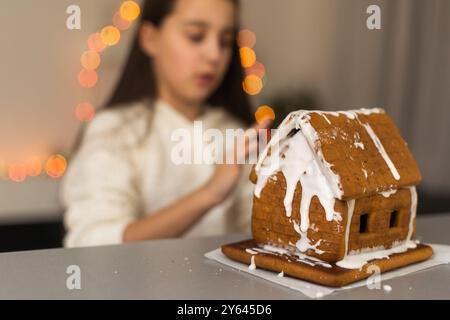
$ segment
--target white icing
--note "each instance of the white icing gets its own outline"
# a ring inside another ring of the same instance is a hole
[[[269,245],[264,245],[260,248],[253,248],[251,249],[260,253],[272,254],[276,254],[283,255],[294,258],[296,261],[307,264],[313,266],[317,265],[328,268],[332,267],[330,264],[317,258],[301,253],[297,251],[293,251],[283,248],[273,246]]]
[[[367,170],[363,169],[362,170],[364,175],[367,180],[368,174]]]
[[[389,198],[389,197],[397,192],[397,189],[390,189],[392,190],[383,191],[385,192],[381,192],[379,193],[385,197],[385,198]]]
[[[269,245],[263,245],[262,248],[255,248],[253,249],[257,251],[261,251],[261,250],[266,253],[275,253],[283,255],[290,255],[291,253],[288,249],[277,247]]]
[[[280,277],[284,277],[284,271],[282,271],[276,276]]]
[[[384,285],[383,287],[384,291],[388,292],[392,291],[392,287],[389,285]]]
[[[251,264],[249,265],[249,269],[251,270],[255,270],[256,268],[255,262],[255,258],[254,254],[251,258]]]
[[[309,146],[312,153],[311,158],[315,159],[318,167],[321,171],[326,180],[327,188],[331,190],[335,198],[342,199],[343,195],[343,190],[339,175],[335,174],[331,169],[332,165],[327,162],[323,155],[317,133],[310,123],[310,113],[316,113],[325,117],[328,122],[331,123],[326,115],[338,116],[342,114],[351,119],[357,119],[357,114],[360,113],[365,115],[369,115],[375,113],[383,113],[383,109],[362,109],[356,110],[337,112],[309,111],[302,110],[290,113],[283,121],[262,153],[255,167],[258,179],[255,189],[255,196],[259,198],[260,194],[266,183],[268,178],[280,170],[280,156],[283,151],[283,148],[290,144],[284,140],[290,140],[288,136],[291,131],[297,129],[302,132]],[[292,205],[288,202],[287,206],[288,208]],[[290,199],[285,199],[286,203]],[[287,211],[288,215],[291,211]]]
[[[364,144],[361,142],[359,133],[357,132],[355,132],[354,137],[355,141],[354,142],[355,147],[364,150],[365,148]]]
[[[365,128],[378,150],[380,154],[383,158],[388,166],[392,174],[396,180],[400,180],[400,175],[397,170],[392,161],[386,152],[381,142],[369,124],[362,124]]]
[[[355,204],[355,200],[348,200],[347,203],[348,211],[346,228],[345,235],[345,255],[347,255],[349,248],[348,246],[350,233],[350,229],[354,211]]]
[[[315,251],[318,254],[322,254],[325,252],[317,248],[321,244],[322,240],[317,241],[314,245],[312,244],[307,236],[307,232],[303,232],[298,224],[294,223],[293,222],[294,229],[300,236],[299,240],[296,242],[295,246],[299,251],[303,253],[310,249]]]
[[[255,196],[259,198],[262,190],[265,185],[268,178],[280,169],[280,157],[282,149],[279,145],[285,140],[289,140],[288,134],[294,129],[298,129],[302,131],[312,151],[316,147],[318,136],[314,129],[309,123],[309,111],[299,110],[301,111],[292,112],[288,117],[287,116],[273,135],[271,140],[263,151],[255,167],[258,178],[257,184],[255,188]],[[320,168],[323,170],[323,174],[326,178],[328,184],[337,199],[341,199],[343,195],[342,186],[340,182],[340,177],[331,170],[331,165],[326,162],[319,147],[313,153],[313,157],[317,157]],[[272,155],[269,157],[269,151]]]
[[[342,268],[351,269],[360,269],[366,264],[370,261],[376,259],[388,259],[390,255],[397,253],[401,253],[405,252],[409,249],[417,247],[416,243],[412,241],[404,241],[403,243],[395,245],[389,249],[385,249],[381,246],[372,248],[366,248],[361,250],[355,251],[350,252],[343,260],[337,262],[336,265]]]
[[[410,187],[409,190],[410,190],[411,198],[411,203],[409,227],[407,238],[407,242],[411,240],[414,228],[414,221],[416,217],[417,207],[417,192],[415,187]]]
[[[360,148],[360,149],[364,150],[365,148],[364,144],[361,142],[354,142],[354,144],[356,148]]]
[[[255,255],[259,253],[255,251],[250,249],[246,249],[246,252],[251,254],[254,255]]]
[[[329,189],[331,190],[335,198],[342,199],[343,194],[343,190],[342,185],[340,181],[340,176],[334,173],[331,169],[332,165],[326,161],[320,146],[320,141],[317,133],[310,123],[310,115],[306,115],[300,118],[300,126],[303,133],[313,153],[313,156],[315,159],[316,164],[321,170]]]
[[[325,295],[321,292],[317,292],[316,294],[316,298],[321,298]]]
[[[322,115],[328,123],[329,124],[331,125],[331,122],[325,114],[322,114]]]

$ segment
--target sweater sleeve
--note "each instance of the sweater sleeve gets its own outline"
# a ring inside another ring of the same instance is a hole
[[[93,246],[123,243],[123,233],[127,225],[138,217],[139,199],[135,178],[134,167],[126,149],[120,142],[123,137],[121,130],[117,130],[119,124],[116,117],[108,112],[98,115],[88,127],[81,148],[75,157],[70,163],[68,171],[63,180],[60,197],[66,209],[64,221],[67,232],[65,240],[65,247]]]

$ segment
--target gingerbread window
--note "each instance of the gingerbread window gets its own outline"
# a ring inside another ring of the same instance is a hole
[[[361,234],[365,234],[369,232],[368,223],[369,218],[369,214],[368,213],[364,213],[360,215],[359,224],[359,233]]]
[[[399,211],[397,210],[395,210],[390,213],[389,224],[389,228],[395,228],[399,226]]]

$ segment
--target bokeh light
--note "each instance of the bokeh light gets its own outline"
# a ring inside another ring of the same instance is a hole
[[[263,78],[264,78],[266,74],[266,70],[265,66],[261,63],[262,62],[256,61],[252,66],[244,70],[246,75],[250,75],[252,74],[257,76],[262,79]]]
[[[92,120],[95,116],[95,109],[93,105],[87,102],[83,102],[83,103],[78,104],[75,109],[75,114],[78,120],[82,122],[88,122]]]
[[[67,162],[65,158],[61,155],[54,155],[50,157],[49,157],[46,163],[45,168],[47,175],[51,177],[52,178],[59,178],[63,176],[66,170],[67,166]]]
[[[254,65],[254,64],[256,61],[256,55],[253,49],[252,49],[248,47],[241,47],[240,50],[241,63],[244,68],[249,68]]]
[[[80,60],[83,67],[87,70],[94,70],[98,68],[101,62],[101,59],[99,54],[95,51],[89,50],[90,51],[85,51],[81,56]]]
[[[140,13],[140,8],[138,4],[134,1],[126,1],[121,5],[120,10],[120,14],[124,20],[130,21],[134,21],[135,20],[139,17]]]
[[[106,45],[102,42],[100,33],[94,33],[90,35],[88,39],[88,48],[93,51],[100,53],[104,51],[106,47]]]
[[[39,176],[42,172],[42,163],[41,159],[37,157],[32,157],[34,158],[29,159],[26,164],[26,173],[28,176],[35,177]]]
[[[88,70],[82,69],[84,70],[81,70],[78,76],[78,80],[80,85],[85,88],[91,88],[93,87],[97,84],[98,78],[97,72],[94,70]]]
[[[243,88],[246,93],[250,95],[256,95],[260,93],[263,87],[262,79],[255,75],[249,75],[247,76],[246,76],[243,82]]]
[[[101,32],[101,39],[104,44],[110,46],[116,45],[120,40],[121,35],[119,29],[115,27],[110,25],[103,28]]]
[[[24,163],[13,163],[9,165],[8,172],[8,176],[12,181],[17,182],[22,182],[26,180],[27,174],[27,169]]]
[[[123,31],[129,29],[132,23],[131,21],[127,20],[126,20],[121,16],[120,12],[118,12],[114,15],[113,20],[113,25],[121,31]]]
[[[255,33],[250,30],[246,29],[239,31],[237,38],[238,46],[241,47],[247,47],[252,48],[255,46],[256,42],[256,37]]]
[[[266,120],[268,119],[273,120],[275,120],[275,113],[273,109],[269,106],[265,105],[263,105],[259,107],[255,113],[255,117],[256,121],[260,124]]]

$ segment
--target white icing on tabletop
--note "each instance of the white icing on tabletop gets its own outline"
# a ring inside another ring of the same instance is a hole
[[[389,285],[384,285],[383,287],[384,291],[388,292],[392,291],[392,287]]]
[[[284,277],[284,271],[282,271],[276,276],[280,277]]]
[[[255,258],[254,254],[251,258],[251,263],[248,268],[250,269],[248,270],[255,270],[256,268],[255,262]]]

